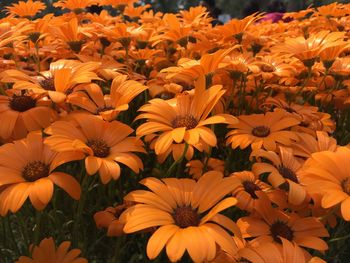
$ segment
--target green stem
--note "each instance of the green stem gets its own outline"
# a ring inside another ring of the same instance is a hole
[[[166,173],[166,177],[169,177],[177,165],[182,162],[187,152],[189,146],[186,142],[185,144],[185,147],[183,152],[180,158],[173,163],[170,167]]]
[[[35,218],[35,228],[33,240],[33,242],[36,246],[39,242],[40,234],[41,227],[41,223],[43,214],[43,211],[36,211]]]
[[[88,186],[88,175],[85,174],[82,181],[82,190],[81,197],[79,201],[76,209],[74,221],[73,225],[72,238],[72,243],[74,247],[78,247],[79,231],[79,224],[81,220],[82,215],[87,194]]]
[[[350,234],[348,234],[346,235],[341,237],[335,238],[330,239],[328,242],[330,243],[331,242],[335,242],[343,240],[350,238]]]

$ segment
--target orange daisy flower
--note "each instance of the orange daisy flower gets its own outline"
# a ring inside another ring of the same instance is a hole
[[[323,30],[314,34],[310,35],[310,37],[306,39],[302,36],[294,38],[287,38],[284,44],[275,48],[276,52],[291,54],[303,62],[305,66],[310,67],[314,64],[316,58],[321,50],[331,45],[335,42],[340,40],[345,37],[343,32],[331,32]]]
[[[100,79],[95,72],[101,64],[97,62],[89,62],[83,63],[73,60],[59,60],[50,64],[50,69],[47,71],[40,72],[40,75],[35,77],[28,75],[21,71],[15,70],[8,70],[3,72],[1,81],[8,83],[14,83],[13,88],[16,89],[27,89],[39,94],[47,94],[54,103],[61,103],[65,101],[67,95],[71,93],[78,84],[89,84],[93,80],[98,80]]]
[[[314,153],[324,151],[330,151],[335,152],[337,148],[337,142],[335,138],[329,136],[327,132],[321,131],[316,131],[316,137],[306,133],[299,133],[298,135],[300,139],[300,140],[292,144],[293,152],[294,155],[300,157],[307,158],[311,157],[312,153]]]
[[[31,131],[40,130],[49,126],[57,117],[56,112],[48,106],[52,103],[42,96],[28,92],[17,92],[13,90],[7,90],[8,96],[4,96],[0,95],[0,116],[2,123],[0,126],[0,137],[4,139],[22,139]]]
[[[254,238],[254,242],[259,245],[274,242],[272,243],[282,244],[282,238],[286,239],[297,244],[298,246],[323,251],[328,249],[327,243],[319,237],[328,237],[329,235],[323,224],[317,219],[313,217],[306,217],[302,218],[295,214],[294,213],[288,214],[276,208],[272,208],[270,202],[260,201],[260,205],[255,206],[258,213],[252,216],[246,217],[242,217],[236,222],[242,232],[243,238]],[[262,194],[260,198],[266,198]]]
[[[183,58],[178,61],[178,66],[174,67],[169,67],[160,71],[167,74],[167,79],[171,79],[177,81],[175,82],[193,83],[193,81],[203,76],[206,76],[207,82],[209,85],[212,81],[213,74],[222,67],[226,66],[226,64],[220,64],[228,54],[238,47],[236,46],[228,49],[223,49],[219,50],[214,53],[210,54],[204,54],[200,60],[191,60],[187,58]]]
[[[134,191],[128,194],[124,199],[128,201],[135,201],[137,204],[129,208],[120,216],[120,220],[125,223],[124,232],[129,233],[136,232],[151,227],[159,227],[153,234],[149,240],[147,246],[147,255],[151,260],[156,258],[165,246],[167,255],[172,262],[180,260],[186,250],[195,262],[200,262],[213,260],[217,252],[216,244],[223,250],[231,254],[235,254],[236,246],[228,231],[229,231],[237,236],[241,236],[234,222],[227,217],[218,213],[236,204],[237,200],[232,197],[222,198],[235,188],[235,179],[231,177],[223,178],[223,173],[211,171],[203,175],[197,182],[191,179],[184,179],[168,178],[160,180],[152,177],[144,179],[140,183],[147,187],[152,191],[140,190]]]
[[[243,32],[247,30],[247,28],[261,18],[262,18],[263,14],[259,14],[255,13],[240,20],[236,19],[233,19],[229,21],[229,22],[222,26],[217,26],[214,31],[219,36],[223,38],[224,42],[228,40],[232,40],[235,38],[238,43],[240,43],[242,39],[243,33]]]
[[[131,152],[144,152],[142,141],[134,137],[127,137],[134,131],[129,126],[117,121],[107,122],[93,115],[81,114],[75,114],[71,116],[74,121],[57,121],[44,131],[50,135],[44,142],[58,152],[74,151],[79,155],[84,154],[80,159],[85,159],[85,167],[88,174],[93,175],[98,171],[103,184],[108,183],[112,178],[115,180],[119,178],[121,171],[119,163],[124,164],[136,173],[143,169],[143,164],[139,157]]]
[[[69,22],[61,21],[51,28],[51,32],[52,36],[56,38],[59,42],[63,52],[66,52],[67,47],[75,53],[78,53],[84,49],[84,44],[87,38],[92,38],[93,36],[92,30],[90,28],[81,26],[78,22],[78,19],[75,17],[68,21]]]
[[[50,238],[46,238],[42,240],[38,246],[34,246],[31,258],[26,256],[22,256],[14,263],[43,263],[48,262],[57,263],[61,262],[68,263],[85,263],[89,262],[84,258],[78,256],[81,252],[80,249],[75,249],[69,250],[71,243],[70,241],[65,241],[60,244],[57,249],[54,241],[52,237]]]
[[[320,119],[318,109],[318,107],[306,105],[304,104],[302,105],[294,103],[289,103],[285,101],[285,99],[274,97],[275,98],[268,97],[265,101],[260,107],[261,109],[275,107],[283,109],[294,116],[295,118],[300,119],[301,123],[306,125],[307,124],[313,121]]]
[[[60,0],[52,4],[56,7],[64,9],[68,9],[73,11],[76,12],[80,12],[86,8],[92,5],[98,5],[100,1],[96,0]]]
[[[199,179],[204,172],[209,171],[218,171],[224,173],[224,169],[225,161],[214,158],[208,158],[210,159],[206,159],[202,162],[201,160],[192,160],[186,164],[186,166],[189,170],[189,174],[195,179]]]
[[[44,145],[41,133],[37,132],[32,132],[24,139],[6,144],[0,147],[0,185],[3,189],[0,194],[0,213],[3,217],[10,211],[14,213],[20,209],[28,197],[33,205],[38,210],[43,210],[52,198],[54,188],[54,184],[60,187],[68,193],[74,200],[79,200],[81,191],[80,186],[76,179],[67,173],[61,172],[54,172],[55,168],[64,163],[79,159],[80,157],[69,152],[62,154],[52,151],[48,146]]]
[[[278,144],[289,146],[294,141],[298,140],[296,133],[288,130],[287,129],[297,125],[301,122],[295,118],[288,116],[287,112],[281,109],[275,109],[275,111],[264,114],[260,114],[242,115],[238,117],[239,123],[228,126],[234,129],[227,134],[227,144],[231,144],[232,149],[239,147],[243,149],[250,145],[254,151],[263,147],[268,150],[275,151]]]
[[[265,173],[269,173],[268,180],[274,188],[278,188],[287,189],[289,195],[289,199],[290,203],[297,205],[301,204],[305,200],[306,196],[306,192],[304,188],[300,184],[300,175],[301,163],[295,158],[291,149],[284,147],[279,147],[279,155],[272,151],[265,151],[261,149],[252,152],[251,157],[257,157],[258,162],[253,164],[252,170],[256,175],[260,176]],[[262,161],[262,159],[267,160],[271,162],[271,164],[265,161]]]
[[[125,210],[132,205],[131,204],[126,202],[124,204],[116,206],[117,207],[109,207],[102,211],[99,211],[94,214],[94,220],[98,228],[107,228],[107,236],[120,236],[124,234],[123,230],[124,224],[119,219],[119,217],[124,210]]]
[[[155,143],[155,151],[157,155],[165,153],[174,142],[179,144],[185,142],[189,145],[193,146],[203,141],[207,144],[213,147],[217,145],[217,140],[213,131],[205,126],[211,124],[224,123],[228,123],[232,124],[237,122],[236,118],[227,114],[219,114],[209,117],[209,115],[221,97],[225,92],[220,85],[213,86],[209,89],[205,89],[205,80],[203,75],[196,83],[195,91],[193,96],[189,94],[181,94],[176,97],[173,105],[167,101],[160,99],[154,99],[140,108],[141,113],[136,119],[147,119],[148,121],[138,127],[136,132],[138,136],[142,136],[162,132],[157,139]]]
[[[350,220],[350,174],[349,168],[350,149],[347,147],[339,147],[335,152],[327,151],[313,153],[310,159],[308,159],[304,165],[302,176],[302,183],[305,184],[307,189],[311,196],[315,194],[319,194],[322,196],[321,203],[323,208],[340,207],[341,214],[344,219],[348,221]]]
[[[36,14],[45,9],[46,9],[46,5],[40,1],[37,1],[29,0],[25,2],[23,1],[19,1],[18,4],[12,4],[12,6],[10,6],[6,7],[7,13],[10,15],[14,16],[30,18],[35,16]]]
[[[142,92],[146,90],[148,86],[145,86],[138,82],[133,80],[127,80],[127,75],[121,75],[114,78],[111,85],[110,90],[110,94],[104,95],[101,89],[97,84],[93,84],[85,85],[68,96],[68,102],[72,104],[80,107],[88,111],[93,114],[100,115],[104,120],[109,121],[115,120],[119,113],[128,109],[129,107],[129,102]]]
[[[249,171],[244,171],[240,172],[236,172],[231,175],[239,181],[239,186],[233,191],[232,195],[238,200],[237,207],[244,210],[251,212],[255,210],[256,205],[258,205],[257,201],[259,198],[256,193],[256,191],[261,191],[269,196],[269,198],[274,199],[271,195],[275,194],[271,191],[271,187],[267,184],[259,180],[257,175]]]

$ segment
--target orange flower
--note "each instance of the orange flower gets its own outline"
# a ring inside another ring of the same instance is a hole
[[[142,124],[138,127],[136,132],[138,136],[142,136],[158,132],[162,132],[157,139],[155,143],[155,151],[158,156],[165,153],[174,142],[179,144],[185,142],[189,145],[194,146],[202,141],[213,147],[217,145],[217,140],[213,131],[205,126],[210,124],[225,123],[229,123],[233,124],[237,121],[235,117],[227,114],[219,114],[208,117],[220,98],[225,92],[220,85],[213,86],[209,89],[205,89],[205,81],[203,75],[196,83],[195,91],[193,96],[189,94],[181,94],[176,97],[173,105],[167,101],[159,99],[154,99],[140,108],[141,113],[136,119],[148,119],[148,122]]]
[[[335,152],[327,151],[313,153],[310,159],[308,159],[304,165],[302,176],[302,183],[305,184],[307,189],[311,196],[315,194],[320,194],[322,197],[321,203],[323,208],[341,207],[341,216],[348,221],[350,220],[350,173],[349,168],[350,149],[346,147],[339,147]]]
[[[284,78],[290,78],[296,75],[296,69],[292,66],[283,61],[283,59],[275,55],[273,56],[269,56],[265,55],[257,58],[258,59],[254,64],[260,67],[260,72],[256,75],[261,76],[261,78],[265,81],[276,81],[276,80],[280,81]]]
[[[88,111],[93,114],[100,115],[104,120],[109,121],[115,120],[119,113],[128,109],[129,107],[128,103],[133,99],[139,94],[147,89],[147,87],[136,81],[132,80],[127,80],[127,75],[121,75],[114,78],[110,90],[110,94],[103,95],[101,88],[97,84],[93,84],[85,85],[75,91],[75,92],[68,96],[68,102],[72,104],[80,107]]]
[[[58,7],[64,9],[68,9],[76,12],[80,12],[85,8],[92,5],[98,5],[100,1],[96,0],[60,0],[52,4],[56,7]]]
[[[203,76],[206,76],[207,81],[210,85],[213,74],[222,67],[226,66],[226,64],[220,64],[228,54],[238,47],[236,46],[228,49],[223,49],[211,54],[204,54],[200,60],[191,60],[187,58],[183,58],[178,61],[178,67],[169,67],[160,71],[168,74],[166,78],[187,83],[191,83],[195,80]]]
[[[300,178],[300,171],[301,165],[299,161],[295,158],[291,149],[284,147],[279,147],[279,156],[275,152],[269,151],[265,151],[261,149],[252,152],[251,157],[256,157],[258,161],[257,163],[253,164],[252,170],[256,175],[260,176],[265,173],[269,173],[268,180],[271,184],[275,188],[279,187],[283,189],[287,189],[289,196],[289,200],[292,204],[296,205],[300,205],[304,201],[306,197],[306,193],[305,189],[301,186],[299,182]],[[271,162],[271,164],[262,160],[267,160]]]
[[[84,27],[78,24],[78,18],[73,18],[67,22],[62,21],[53,27],[51,29],[51,34],[58,40],[63,51],[66,51],[67,47],[75,53],[79,53],[80,51],[84,49],[84,44],[87,38],[92,38],[93,35],[91,31],[88,27]]]
[[[328,249],[328,244],[319,237],[328,237],[329,235],[326,229],[318,219],[311,217],[300,218],[297,214],[292,213],[288,214],[276,208],[272,208],[271,203],[260,201],[260,205],[256,205],[256,209],[258,213],[253,216],[246,217],[242,217],[236,222],[242,232],[243,238],[255,238],[254,242],[260,245],[270,243],[281,244],[283,238],[296,243],[298,246],[303,247],[310,248],[321,251]]]
[[[260,107],[263,108],[267,107],[268,108],[272,108],[273,106],[279,108],[283,109],[294,116],[295,118],[300,119],[300,120],[303,124],[307,124],[320,118],[318,114],[318,107],[311,106],[303,104],[303,105],[298,104],[294,103],[289,103],[284,100],[286,99],[279,98],[273,97],[275,98],[268,97],[265,101]]]
[[[80,249],[75,249],[69,250],[71,243],[70,241],[65,241],[61,243],[57,249],[56,248],[55,243],[52,237],[50,238],[46,238],[42,240],[38,246],[34,246],[31,259],[26,256],[22,256],[14,263],[43,263],[47,262],[58,263],[62,262],[67,263],[85,263],[89,262],[84,258],[78,256],[81,252]]]
[[[2,82],[14,82],[13,89],[27,89],[39,94],[47,94],[54,103],[61,103],[65,101],[67,94],[71,93],[78,84],[87,84],[94,80],[98,80],[100,79],[95,72],[101,64],[97,62],[89,62],[83,63],[73,60],[59,60],[50,64],[50,70],[48,71],[40,72],[40,76],[34,77],[28,75],[21,71],[15,70],[8,70],[2,73]]]
[[[10,211],[14,213],[20,209],[28,197],[33,205],[37,210],[43,210],[52,198],[54,188],[54,184],[60,187],[68,193],[74,200],[79,200],[81,191],[80,186],[76,179],[67,173],[61,172],[54,172],[55,168],[64,163],[75,160],[81,157],[70,153],[59,154],[53,151],[47,146],[43,144],[43,139],[40,132],[32,132],[24,139],[6,144],[0,147],[0,185],[3,189],[0,193],[0,213],[3,217]]]
[[[199,160],[192,160],[186,164],[186,166],[189,170],[189,174],[195,179],[199,179],[205,171],[218,171],[223,173],[224,171],[224,162],[225,161],[214,158],[208,158],[210,159],[205,159],[203,162]]]
[[[229,22],[222,26],[217,26],[214,31],[218,36],[222,37],[224,42],[227,42],[227,40],[233,40],[234,37],[239,44],[241,42],[244,31],[246,31],[248,27],[258,20],[264,15],[255,13],[240,20],[236,19],[233,19],[229,21]]]
[[[251,262],[255,262],[268,263],[272,262],[279,263],[296,263],[294,262],[303,263],[327,263],[321,259],[317,257],[312,257],[301,248],[294,242],[291,242],[287,239],[280,237],[282,244],[280,247],[278,244],[267,243],[256,246],[248,246],[242,249],[238,252],[242,258],[250,261]]]
[[[268,112],[265,114],[260,114],[242,115],[238,117],[240,123],[231,125],[228,128],[235,128],[227,134],[227,144],[231,144],[232,149],[239,147],[243,149],[250,145],[254,151],[263,147],[268,150],[275,151],[278,144],[276,143],[289,146],[293,141],[297,141],[298,138],[295,132],[289,131],[286,129],[297,125],[301,122],[295,118],[288,116],[286,111],[276,108],[274,112]]]
[[[58,152],[74,151],[79,155],[83,154],[82,159],[85,157],[85,167],[88,174],[93,175],[98,171],[103,184],[108,183],[112,178],[115,180],[119,178],[121,171],[119,163],[124,164],[137,173],[144,167],[139,157],[131,152],[144,152],[141,140],[134,137],[127,137],[134,131],[129,126],[117,121],[107,122],[93,115],[81,114],[73,114],[72,119],[77,123],[66,121],[57,121],[44,131],[50,135],[44,142]]]
[[[13,90],[8,90],[9,96],[0,96],[0,116],[2,123],[0,126],[0,137],[6,139],[22,139],[31,131],[40,130],[47,127],[57,118],[57,114],[53,109],[49,107],[51,103],[46,99],[39,95],[33,94],[29,92],[16,92]]]
[[[293,152],[294,155],[297,156],[307,158],[311,157],[312,153],[314,153],[324,151],[330,151],[335,152],[337,148],[337,143],[336,139],[329,136],[326,132],[320,131],[316,131],[316,137],[306,133],[299,133],[298,135],[300,139],[300,140],[292,144]]]
[[[320,15],[326,17],[339,17],[344,16],[347,14],[349,14],[349,11],[347,7],[346,9],[346,5],[343,5],[336,2],[333,3],[328,5],[324,5],[319,7],[317,7],[317,12],[315,12],[315,15]]]
[[[123,230],[124,224],[119,219],[120,214],[129,207],[132,205],[130,204],[124,203],[124,204],[116,206],[117,207],[109,207],[102,211],[96,212],[94,215],[94,219],[97,227],[100,228],[107,228],[107,236],[120,236],[124,234]]]
[[[14,16],[25,17],[29,17],[29,18],[34,16],[41,11],[45,9],[46,9],[46,5],[40,1],[38,1],[28,0],[27,2],[21,1],[18,2],[18,4],[12,4],[12,6],[10,6],[6,7],[7,11],[8,14]]]
[[[343,32],[330,32],[324,30],[311,35],[307,40],[302,36],[294,38],[286,38],[285,43],[275,48],[275,51],[278,52],[290,54],[301,60],[305,66],[310,67],[314,64],[316,58],[321,50],[335,44],[333,43],[340,40],[345,37]]]
[[[231,177],[223,178],[222,173],[211,171],[203,175],[197,182],[191,179],[184,179],[168,178],[160,180],[152,177],[144,179],[140,183],[147,187],[152,191],[140,190],[134,191],[128,194],[124,199],[128,201],[135,201],[137,204],[129,208],[120,216],[120,220],[125,223],[124,232],[129,233],[136,232],[151,227],[159,227],[153,234],[149,240],[147,246],[147,255],[151,260],[156,258],[165,246],[167,255],[172,262],[178,261],[183,255],[186,250],[195,262],[201,262],[214,259],[216,252],[216,244],[223,250],[231,254],[235,254],[237,247],[227,230],[239,237],[240,235],[236,225],[231,219],[219,213],[224,210],[235,205],[237,200],[232,197],[222,198],[235,188],[235,179]]]
[[[138,1],[139,0],[100,0],[100,5],[110,5],[114,7],[117,6],[121,6],[125,5],[130,6],[134,3]]]
[[[337,58],[332,65],[330,69],[330,73],[335,76],[335,77],[340,79],[349,77],[350,71],[350,57],[344,57],[342,58]]]
[[[239,186],[233,191],[232,195],[238,200],[237,207],[243,210],[246,210],[250,212],[254,211],[259,199],[255,192],[258,191],[262,191],[267,194],[271,187],[267,184],[261,181],[257,178],[258,176],[249,171],[244,171],[240,172],[236,172],[231,175],[239,181]]]

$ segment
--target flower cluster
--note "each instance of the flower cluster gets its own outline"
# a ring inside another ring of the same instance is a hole
[[[271,21],[263,14],[255,14],[214,27],[208,11],[202,5],[176,14],[154,12],[149,5],[139,5],[133,0],[59,0],[53,5],[68,12],[58,16],[52,14],[40,15],[47,6],[39,0],[27,0],[7,7],[7,16],[0,20],[0,178],[0,227],[5,235],[0,238],[0,246],[15,252],[0,256],[10,261],[27,262],[134,262],[136,257],[143,262],[154,259],[175,261],[190,259],[195,262],[320,262],[339,260],[338,250],[346,251],[344,243],[349,236],[341,233],[349,230],[350,208],[350,4],[334,4],[285,14],[280,21]],[[90,6],[99,6],[103,10],[98,14],[86,12]],[[101,239],[113,246],[103,245]],[[75,249],[68,251],[71,242]],[[107,10],[114,11],[114,17]]]

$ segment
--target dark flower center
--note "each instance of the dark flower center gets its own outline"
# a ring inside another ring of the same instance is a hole
[[[87,145],[91,148],[94,154],[94,156],[98,157],[103,158],[107,157],[110,153],[110,148],[105,141],[98,139],[91,139],[87,141]]]
[[[280,237],[282,237],[290,241],[292,241],[294,236],[293,231],[285,222],[279,221],[277,221],[271,225],[270,230],[272,236],[275,242],[281,243],[281,241]]]
[[[67,43],[72,51],[76,53],[79,53],[81,51],[82,47],[82,46],[84,43],[84,41],[71,41],[67,42]]]
[[[41,34],[40,32],[32,32],[31,34],[30,32],[28,36],[30,40],[34,43],[36,43],[38,40]]]
[[[253,128],[252,133],[254,136],[259,137],[267,137],[270,133],[270,128],[262,125],[261,126],[257,126]]]
[[[189,206],[185,206],[183,207],[179,207],[174,211],[173,216],[174,219],[176,224],[177,225],[182,228],[186,228],[192,226],[198,226],[200,222],[199,214]]]
[[[263,72],[274,72],[274,68],[270,65],[266,64],[264,64],[260,67]]]
[[[9,107],[15,111],[23,112],[28,110],[36,106],[36,100],[34,99],[30,96],[26,95],[18,95],[20,96],[15,95],[10,99],[9,106]]]
[[[289,168],[282,165],[283,166],[279,166],[278,169],[279,173],[285,178],[290,180],[296,183],[299,183],[298,179],[294,171]]]
[[[54,80],[54,78],[50,77],[49,78],[45,78],[40,81],[40,84],[43,89],[51,91],[55,91]]]
[[[198,123],[198,122],[194,117],[190,115],[185,115],[187,116],[179,116],[175,118],[172,122],[173,127],[175,128],[182,127],[186,127],[188,129],[192,129],[196,127]]]
[[[262,189],[259,186],[254,183],[250,181],[245,181],[242,183],[245,190],[245,191],[249,193],[253,199],[257,199],[258,198],[256,194],[255,195],[255,191],[259,191]]]
[[[22,175],[25,180],[31,182],[35,181],[41,178],[46,177],[49,175],[49,166],[44,163],[40,161],[34,161],[29,163],[23,168]]]
[[[346,178],[341,182],[341,184],[343,191],[349,195],[350,195],[350,177]]]

